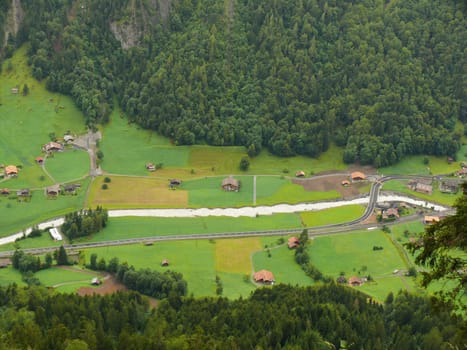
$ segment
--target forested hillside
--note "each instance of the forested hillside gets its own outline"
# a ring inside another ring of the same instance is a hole
[[[153,349],[340,349],[348,348],[376,350],[381,349],[461,349],[466,335],[465,323],[460,319],[450,317],[447,310],[437,313],[431,310],[428,300],[404,293],[394,298],[391,294],[383,307],[370,301],[362,294],[337,285],[302,288],[281,285],[271,288],[262,288],[255,291],[249,299],[232,301],[223,298],[181,299],[175,297],[162,301],[156,309],[150,310],[147,301],[135,293],[118,293],[103,297],[97,295],[85,297],[68,294],[56,294],[40,287],[21,289],[15,286],[0,289],[0,349],[101,349],[105,350],[114,349],[136,350]]]
[[[22,0],[27,16],[22,30],[18,35],[18,42],[28,41],[30,60],[35,77],[46,80],[49,89],[72,95],[86,116],[88,124],[107,122],[115,96],[132,121],[170,137],[178,144],[244,145],[252,157],[264,147],[281,156],[300,154],[317,156],[333,142],[345,148],[344,161],[381,166],[394,163],[408,154],[454,155],[460,145],[461,132],[455,130],[456,121],[467,122],[467,6],[465,1],[392,0],[304,0],[296,1],[282,0],[168,1],[90,0],[84,1],[62,0]]]

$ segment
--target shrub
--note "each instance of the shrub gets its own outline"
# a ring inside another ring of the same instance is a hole
[[[105,183],[100,187],[104,190],[107,190],[108,189],[108,185]]]
[[[111,182],[111,178],[107,177],[104,178],[104,183],[110,183]]]

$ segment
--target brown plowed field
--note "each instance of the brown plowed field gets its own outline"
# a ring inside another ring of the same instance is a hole
[[[126,286],[118,282],[112,277],[107,277],[100,286],[96,287],[83,287],[79,288],[77,292],[80,296],[96,294],[100,295],[104,295],[114,293],[114,292],[127,290]]]

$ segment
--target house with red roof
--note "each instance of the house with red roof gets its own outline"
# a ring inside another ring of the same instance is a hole
[[[273,284],[275,281],[274,275],[270,271],[266,270],[260,270],[254,274],[254,281],[257,283],[269,284]]]

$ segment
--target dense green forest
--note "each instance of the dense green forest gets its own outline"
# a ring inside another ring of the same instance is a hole
[[[333,142],[345,148],[344,161],[381,166],[393,163],[410,154],[454,155],[459,148],[462,131],[455,131],[456,121],[467,122],[467,6],[464,1],[388,0],[305,0],[295,1],[280,0],[170,1],[86,0],[21,0],[27,15],[16,41],[20,43],[28,41],[30,60],[35,77],[46,80],[49,89],[71,95],[84,113],[89,125],[108,121],[115,96],[132,121],[169,137],[177,144],[244,145],[252,157],[264,147],[281,156],[300,154],[317,156]],[[124,50],[110,27],[123,38]]]
[[[249,298],[232,301],[222,298],[185,299],[171,298],[160,302],[157,308],[151,310],[147,300],[137,293],[121,292],[106,296],[89,296],[83,297],[73,294],[58,294],[41,287],[20,288],[14,285],[0,289],[0,349],[112,349],[317,349],[344,348],[367,349],[445,349],[462,348],[466,333],[465,323],[460,319],[451,317],[447,310],[437,313],[432,310],[428,300],[402,292],[396,297],[389,295],[384,306],[373,303],[362,294],[345,287],[330,284],[326,286],[302,288],[281,285],[256,290]]]

